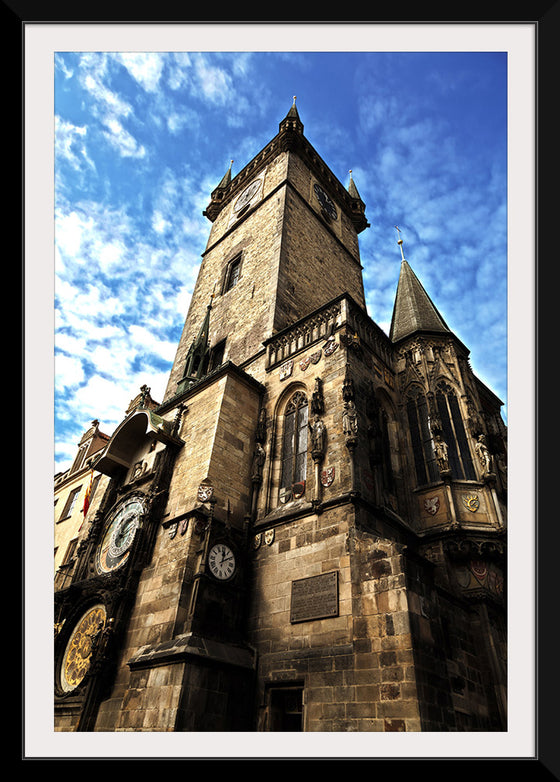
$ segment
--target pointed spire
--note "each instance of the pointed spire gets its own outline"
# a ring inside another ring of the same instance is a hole
[[[214,294],[212,292],[205,316],[197,337],[193,344],[195,348],[201,347],[205,350],[208,346],[209,336],[210,314],[212,309],[212,303]]]
[[[401,266],[390,330],[390,340],[396,342],[418,331],[450,333],[450,330],[406,260],[404,256],[400,229],[396,227],[399,235],[398,243],[401,250]]]
[[[350,168],[349,172],[350,178],[348,189],[350,195],[353,199],[357,199],[361,201],[361,198],[358,191],[353,179],[352,175],[352,171]]]
[[[222,179],[217,187],[220,188],[224,188],[228,186],[230,184],[231,180],[231,175],[232,165],[234,161],[231,159],[229,167],[227,171],[224,175]]]
[[[370,225],[365,216],[365,204],[360,196],[352,176],[352,170],[349,170],[350,179],[348,187],[348,192],[352,200],[351,207],[351,219],[358,233],[362,231]]]
[[[293,102],[285,118],[279,123],[279,131],[294,130],[302,134],[304,126],[300,119],[296,104],[296,96],[293,96]]]

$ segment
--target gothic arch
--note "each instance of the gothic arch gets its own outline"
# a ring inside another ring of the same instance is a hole
[[[273,415],[273,432],[271,448],[271,469],[269,481],[269,499],[272,505],[284,504],[296,498],[293,487],[297,484],[302,485],[304,491],[307,477],[308,455],[308,427],[310,394],[305,384],[297,381],[289,385],[278,398]]]
[[[386,504],[395,502],[397,477],[400,473],[401,466],[400,453],[399,428],[396,408],[390,395],[382,388],[378,388],[374,393],[376,402],[375,406],[377,411],[376,420],[370,430],[370,448],[372,467],[377,467],[379,471],[379,477],[381,481],[381,490]]]
[[[440,376],[434,386],[432,406],[435,428],[448,447],[449,467],[454,478],[472,480],[476,479],[465,419],[460,400],[460,393],[455,384]]]

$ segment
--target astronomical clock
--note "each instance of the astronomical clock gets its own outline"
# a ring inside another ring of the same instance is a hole
[[[161,522],[175,456],[182,443],[177,436],[178,421],[168,423],[140,403],[121,423],[93,468],[111,478],[98,508],[91,518],[87,517],[83,535],[78,546],[71,583],[55,593],[55,709],[58,721],[67,722],[69,730],[92,730],[100,702],[109,692],[116,670],[116,657],[136,593],[141,571],[150,559]]]

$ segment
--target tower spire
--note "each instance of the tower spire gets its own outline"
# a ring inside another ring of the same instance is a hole
[[[395,342],[416,332],[421,331],[425,332],[450,333],[448,326],[418,279],[404,256],[401,230],[395,225],[399,237],[397,242],[401,250],[401,266],[394,306],[390,331],[390,339]]]
[[[300,119],[296,105],[296,97],[294,94],[293,98],[293,102],[285,118],[279,123],[279,130],[282,131],[290,130],[295,131],[300,134],[303,134],[303,124]]]
[[[399,227],[395,226],[398,236],[399,237],[397,242],[400,247],[402,261],[405,261],[405,259],[403,251],[403,240],[401,236],[401,231]]]

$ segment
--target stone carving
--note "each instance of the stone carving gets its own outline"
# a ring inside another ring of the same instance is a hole
[[[258,443],[263,443],[266,441],[267,425],[267,416],[266,411],[263,407],[259,414],[259,416],[255,438]]]
[[[252,472],[252,481],[262,481],[262,472],[264,463],[266,458],[266,454],[264,449],[261,443],[257,442],[255,448],[253,457]]]
[[[318,415],[322,414],[324,411],[324,400],[322,386],[322,380],[318,376],[315,380],[315,387],[311,399],[311,412]]]
[[[436,435],[434,439],[434,450],[438,466],[441,473],[445,472],[449,472],[448,449],[447,445],[440,435]]]
[[[318,415],[315,415],[313,422],[308,425],[311,432],[311,445],[312,455],[314,459],[319,459],[324,456],[326,440],[326,428],[324,424],[321,420]]]
[[[351,378],[346,375],[343,383],[342,392],[343,400],[346,402],[350,400],[354,399],[354,386],[352,378]]]
[[[354,401],[351,399],[345,402],[343,416],[342,415],[343,432],[347,439],[356,439],[358,432],[358,427],[357,412]]]
[[[486,444],[486,439],[484,435],[479,435],[475,450],[484,473],[484,474],[493,473],[493,458]]]

